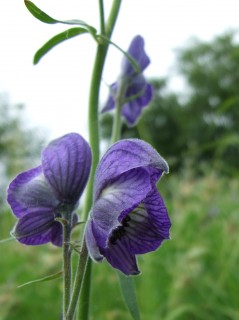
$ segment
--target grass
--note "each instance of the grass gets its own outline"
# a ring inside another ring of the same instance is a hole
[[[238,298],[239,294],[239,275],[238,271],[239,259],[239,180],[220,178],[212,174],[206,177],[195,180],[188,177],[165,177],[159,184],[160,190],[165,199],[172,221],[171,240],[164,243],[160,249],[152,253],[142,256],[138,259],[142,275],[135,278],[138,300],[142,315],[142,320],[215,320],[239,320]],[[61,283],[60,279],[50,281],[17,288],[19,284],[57,272],[61,269],[61,257],[60,250],[50,245],[35,248],[23,246],[13,241],[0,245],[0,320],[48,320],[60,319],[61,291]],[[116,274],[108,264],[94,264],[93,275],[91,305],[91,320],[130,320],[129,316],[122,301]],[[9,231],[14,223],[14,218],[7,213],[0,216],[0,228],[1,238],[8,237]]]

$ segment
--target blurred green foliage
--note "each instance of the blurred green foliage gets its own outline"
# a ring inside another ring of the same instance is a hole
[[[188,320],[239,320],[238,302],[239,290],[239,277],[238,273],[239,255],[239,223],[238,214],[239,200],[238,196],[239,184],[238,179],[219,178],[216,174],[211,173],[206,177],[201,177],[196,180],[189,175],[178,176],[174,175],[165,176],[161,181],[159,186],[168,208],[172,221],[171,240],[165,242],[159,250],[139,257],[138,261],[143,275],[135,277],[138,298],[143,320]],[[21,245],[14,240],[0,245],[1,258],[0,263],[0,320],[47,320],[60,319],[61,291],[61,278],[46,282],[34,284],[17,289],[17,285],[58,272],[61,268],[61,250],[50,245],[38,247],[29,247]],[[102,264],[93,264],[93,274],[90,319],[105,320],[131,320],[122,300],[116,273],[106,262]],[[8,236],[8,230],[12,227],[13,218],[8,211],[0,226],[1,235]]]
[[[21,104],[14,105],[10,103],[8,96],[5,94],[1,94],[0,97],[0,157],[1,165],[4,166],[3,174],[8,178],[16,174],[21,170],[25,169],[29,166],[33,166],[39,157],[39,152],[45,140],[44,137],[44,133],[35,128],[30,128],[27,122],[26,115],[24,111],[24,106]]]
[[[13,105],[6,94],[2,93],[0,95],[0,211],[2,208],[6,192],[6,187],[10,179],[21,171],[25,170],[27,168],[32,167],[38,163],[41,148],[45,140],[45,132],[43,132],[38,129],[29,127],[24,110],[24,106],[20,104]]]
[[[239,92],[238,88],[239,76],[239,45],[236,40],[237,32],[230,32],[217,37],[212,42],[205,42],[194,39],[185,47],[178,49],[176,67],[179,72],[181,79],[185,83],[183,92],[173,92],[168,85],[169,79],[155,79],[151,81],[154,87],[154,99],[148,108],[144,110],[143,115],[136,128],[128,128],[123,124],[123,137],[133,136],[142,138],[152,144],[167,160],[173,172],[181,170],[188,166],[194,169],[196,174],[204,173],[205,166],[210,166],[224,174],[232,176],[239,173],[238,161],[239,153]],[[110,135],[112,114],[106,114],[102,119],[103,127],[102,136],[107,139]]]

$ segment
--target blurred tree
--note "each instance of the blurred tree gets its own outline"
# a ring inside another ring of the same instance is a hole
[[[192,116],[190,117],[191,125],[190,132],[191,148],[190,152],[200,160],[214,161],[219,165],[219,169],[231,173],[238,169],[239,145],[239,92],[238,88],[239,78],[239,45],[236,40],[237,32],[228,32],[218,36],[210,43],[200,41],[195,39],[185,48],[178,51],[178,66],[179,70],[187,82],[190,92],[185,107]]]
[[[123,138],[131,135],[142,138],[152,143],[155,148],[168,160],[172,172],[190,165],[196,173],[200,173],[206,167],[214,166],[216,170],[231,175],[238,171],[239,143],[239,132],[238,128],[239,118],[239,92],[238,88],[239,78],[239,46],[236,40],[236,32],[230,32],[216,38],[210,43],[204,42],[194,39],[185,47],[178,51],[176,66],[181,76],[186,82],[184,93],[177,94],[169,91],[166,79],[156,79],[151,81],[154,87],[154,99],[149,107],[144,110],[143,116],[139,122],[136,129],[123,126]],[[111,116],[107,115],[102,120],[104,125],[103,136],[108,137],[110,133]]]

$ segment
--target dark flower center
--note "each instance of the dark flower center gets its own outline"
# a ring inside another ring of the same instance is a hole
[[[111,234],[109,238],[109,243],[113,245],[115,245],[118,239],[121,239],[123,235],[124,236],[126,232],[125,228],[129,226],[128,222],[132,219],[130,218],[128,214],[126,217],[124,217],[121,223],[122,225],[119,226],[114,229]]]

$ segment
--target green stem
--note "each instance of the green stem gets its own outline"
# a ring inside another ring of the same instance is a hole
[[[71,290],[72,275],[71,256],[72,251],[70,243],[71,233],[71,225],[69,222],[65,222],[64,224],[63,222],[63,262],[64,278],[63,299],[63,313],[64,317],[65,317],[70,300]]]
[[[93,186],[95,171],[99,161],[99,125],[98,118],[99,96],[102,73],[108,49],[109,44],[105,43],[102,43],[97,45],[97,50],[92,75],[90,88],[89,103],[88,126],[89,124],[89,140],[92,152],[92,164],[90,178],[87,186],[84,210],[82,217],[83,220],[87,220],[88,214],[92,205],[93,190]],[[79,313],[81,320],[88,320],[88,311],[90,291],[86,289],[90,287],[91,276],[87,276],[84,280],[84,274],[90,274],[91,264],[90,259],[88,263],[88,255],[86,245],[84,239],[76,272],[73,291],[66,318],[68,320],[72,320],[74,316],[75,311],[81,288],[83,281],[83,286],[81,300],[85,303],[81,303],[81,306],[88,306],[85,308],[80,308]],[[108,20],[105,28],[101,26],[101,31],[104,31],[106,36],[110,38],[114,28],[121,4],[121,0],[114,0]],[[100,1],[100,16],[103,12],[103,1]],[[104,18],[101,15],[101,24]],[[85,271],[87,265],[87,270]]]
[[[65,320],[73,320],[76,308],[80,290],[81,290],[82,283],[84,278],[85,268],[86,262],[87,264],[88,255],[86,245],[84,240],[83,242],[80,258],[76,275],[74,285],[74,287],[71,299],[68,310],[66,315]],[[85,318],[81,318],[84,320],[85,320]]]
[[[104,10],[104,2],[103,0],[99,0],[99,4],[100,16],[100,33],[103,35],[105,35],[105,25]]]
[[[77,319],[88,319],[89,314],[90,298],[91,282],[92,266],[92,262],[90,258],[88,258],[86,267],[85,271],[84,280],[80,295],[80,305],[78,317],[80,317]]]

